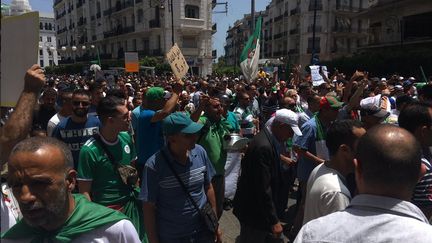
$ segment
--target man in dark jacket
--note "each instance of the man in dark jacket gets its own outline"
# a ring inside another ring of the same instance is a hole
[[[281,164],[280,155],[284,152],[286,140],[295,134],[299,136],[303,135],[298,127],[298,115],[292,111],[285,109],[277,110],[271,125],[257,134],[251,142],[242,161],[242,172],[234,201],[234,213],[241,223],[240,243],[263,243],[268,242],[272,239],[279,239],[283,230],[277,214],[278,210],[278,193],[281,182]]]

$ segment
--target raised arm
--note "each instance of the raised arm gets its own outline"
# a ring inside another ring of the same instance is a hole
[[[35,64],[26,72],[24,80],[24,88],[19,98],[14,111],[11,115],[10,119],[6,122],[5,126],[0,129],[0,158],[1,164],[5,163],[13,147],[21,140],[27,137],[33,120],[33,111],[36,104],[40,90],[45,85],[45,77],[44,72],[39,65]]]

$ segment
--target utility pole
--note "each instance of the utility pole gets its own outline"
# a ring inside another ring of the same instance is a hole
[[[173,0],[170,1],[171,18],[171,23],[172,39],[171,37],[172,41],[172,45],[173,47],[175,42],[174,39],[174,21],[173,6]]]
[[[255,14],[255,0],[251,0],[251,36],[254,32],[255,18],[254,12]]]
[[[313,33],[312,40],[313,40],[312,44],[312,48],[311,63],[312,64],[317,64],[315,63],[314,63],[314,59],[316,51],[315,46],[316,27],[316,23],[317,7],[317,0],[314,0],[314,12],[313,23],[312,30],[313,28]]]

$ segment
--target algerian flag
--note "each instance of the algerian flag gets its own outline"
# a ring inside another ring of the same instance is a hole
[[[256,77],[258,70],[258,64],[260,49],[260,45],[259,40],[261,32],[262,17],[260,16],[256,23],[256,27],[252,36],[250,36],[244,48],[240,57],[240,66],[242,70],[243,74],[248,81]]]

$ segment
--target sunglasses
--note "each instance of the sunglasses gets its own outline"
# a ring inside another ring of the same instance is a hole
[[[84,107],[91,105],[90,104],[90,102],[80,101],[74,101],[71,103],[75,106],[79,106],[80,104]]]

